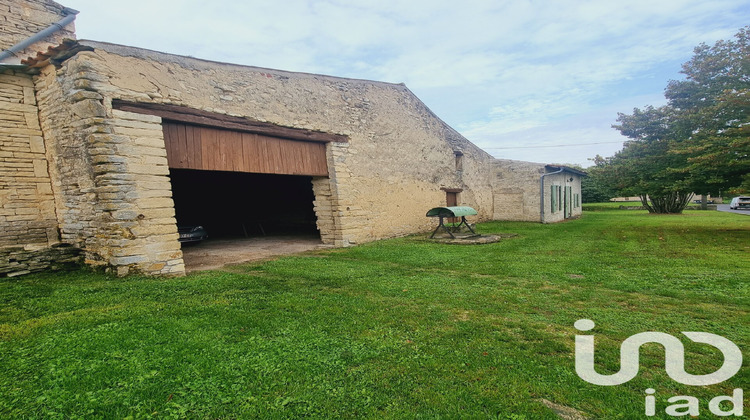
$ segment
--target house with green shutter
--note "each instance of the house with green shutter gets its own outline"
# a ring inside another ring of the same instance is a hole
[[[580,217],[582,213],[581,198],[581,180],[587,173],[567,166],[501,159],[495,159],[492,172],[494,220],[526,221],[546,223],[552,223]]]

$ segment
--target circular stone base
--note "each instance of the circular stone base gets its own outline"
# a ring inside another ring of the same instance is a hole
[[[498,235],[471,235],[467,236],[465,235],[461,236],[457,235],[455,239],[451,238],[435,238],[429,240],[432,241],[444,244],[476,245],[483,244],[488,244],[498,242],[501,240],[517,236],[517,234],[500,234]]]

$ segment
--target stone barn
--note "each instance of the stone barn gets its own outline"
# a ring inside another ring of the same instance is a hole
[[[476,208],[479,214],[474,221],[498,219],[523,220],[534,204],[531,182],[512,177],[515,166],[493,158],[440,120],[404,85],[219,63],[125,46],[74,39],[73,19],[77,12],[48,0],[0,0],[10,17],[1,22],[3,55],[0,67],[0,275],[16,275],[82,258],[89,265],[106,268],[118,274],[179,275],[185,271],[177,225],[203,224],[214,236],[294,231],[318,235],[322,243],[341,247],[428,230],[434,222],[424,216],[430,207],[462,204]],[[519,170],[534,176],[549,172],[544,189],[548,206],[564,203],[565,210],[551,211],[538,221],[555,221],[580,215],[580,174],[543,165]]]

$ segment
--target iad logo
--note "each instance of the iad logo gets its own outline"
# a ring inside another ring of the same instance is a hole
[[[703,375],[693,375],[685,372],[685,353],[683,343],[674,336],[659,332],[644,332],[628,337],[620,346],[620,369],[616,374],[603,375],[596,372],[594,365],[594,335],[575,335],[575,366],[578,376],[589,383],[605,386],[621,385],[636,377],[640,368],[639,361],[640,346],[647,343],[659,343],[665,348],[665,370],[669,377],[682,384],[696,386],[717,384],[729,379],[739,371],[742,365],[742,354],[739,348],[730,340],[714,334],[702,332],[683,332],[682,334],[694,342],[708,344],[720,350],[724,358],[722,366],[715,372]],[[743,408],[742,389],[735,389],[732,397],[719,396],[710,401],[709,408],[712,413],[719,416],[742,415]],[[667,402],[687,401],[687,403],[670,405],[665,411],[670,415],[690,415],[697,416],[699,411],[697,398],[688,396],[671,397]],[[655,403],[654,390],[649,388],[646,392],[646,415],[651,416],[655,415]],[[573,325],[580,331],[591,331],[595,325],[592,320],[580,319]],[[733,408],[730,412],[722,410],[719,404],[723,401],[733,402]]]
[[[714,334],[702,332],[683,332],[682,334],[695,342],[708,344],[720,350],[724,357],[724,363],[720,369],[710,374],[702,375],[693,375],[686,372],[684,365],[684,345],[675,337],[666,333],[656,332],[644,332],[629,337],[622,343],[620,353],[621,366],[619,372],[611,375],[602,375],[596,372],[594,366],[594,335],[576,335],[575,341],[576,355],[576,373],[583,379],[593,384],[607,386],[619,385],[628,382],[638,374],[639,368],[639,352],[642,345],[648,343],[659,343],[665,348],[665,369],[670,378],[682,384],[695,386],[716,384],[724,381],[734,376],[740,369],[742,365],[742,354],[739,348],[732,342],[725,338]],[[588,331],[594,328],[594,322],[587,319],[582,319],[575,322],[574,326],[580,331]]]

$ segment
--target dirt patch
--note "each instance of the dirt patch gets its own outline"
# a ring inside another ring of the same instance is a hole
[[[591,419],[587,415],[571,407],[568,407],[563,405],[557,404],[545,399],[540,399],[539,401],[549,408],[559,417],[564,420],[586,420]]]
[[[477,245],[495,243],[507,238],[511,238],[517,236],[516,234],[483,235],[470,235],[466,234],[460,235],[456,234],[454,238],[439,238],[429,239],[432,241],[445,244],[472,245]]]
[[[322,244],[319,238],[307,236],[271,236],[267,237],[259,237],[228,239],[210,239],[199,243],[183,245],[182,250],[187,272],[217,269],[229,264],[235,264],[263,260],[280,256],[304,252],[312,250],[329,248],[332,246]]]

